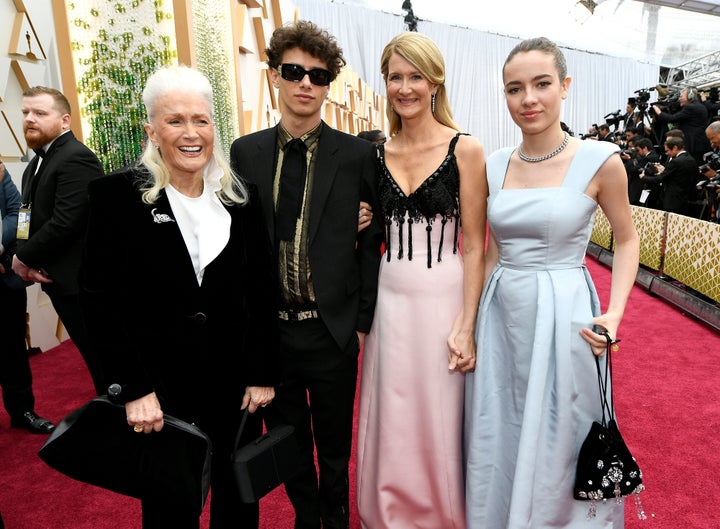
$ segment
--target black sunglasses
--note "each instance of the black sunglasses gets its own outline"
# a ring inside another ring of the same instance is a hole
[[[326,69],[314,68],[310,70],[306,70],[300,65],[289,63],[279,65],[278,71],[283,79],[293,82],[300,82],[307,74],[311,83],[318,86],[328,86],[332,80],[332,73]]]

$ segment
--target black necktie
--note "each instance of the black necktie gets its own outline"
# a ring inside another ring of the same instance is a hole
[[[307,159],[306,154],[306,147],[303,141],[299,139],[292,139],[283,147],[284,153],[280,177],[276,215],[276,235],[278,239],[288,241],[294,238],[297,220],[301,215],[306,176]]]
[[[34,149],[34,151],[36,154],[38,156],[42,158],[45,156],[46,152],[44,149],[45,148],[40,147],[42,148]]]

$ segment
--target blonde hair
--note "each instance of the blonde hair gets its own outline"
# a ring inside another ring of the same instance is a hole
[[[437,86],[435,98],[435,110],[433,115],[437,121],[460,132],[460,128],[453,120],[445,86],[445,66],[443,57],[438,47],[428,36],[415,32],[405,32],[393,38],[385,47],[381,57],[381,71],[386,84],[389,70],[389,61],[392,55],[396,53],[412,64],[429,82]],[[394,135],[401,130],[402,124],[401,120],[388,100],[386,111],[389,122],[390,135]]]
[[[197,70],[183,65],[164,67],[158,70],[149,77],[146,83],[142,98],[146,108],[149,122],[153,122],[155,111],[155,104],[159,98],[171,92],[179,90],[196,94],[202,97],[207,104],[208,111],[212,115],[213,103],[213,96],[211,84],[204,74]],[[149,178],[147,182],[141,189],[143,202],[151,204],[156,202],[161,190],[165,188],[170,182],[170,173],[158,149],[148,140],[139,162],[147,168]],[[218,194],[219,199],[227,205],[237,204],[241,205],[247,202],[248,198],[247,190],[241,179],[232,170],[216,137],[213,148],[213,157],[223,174],[220,180],[221,188]]]

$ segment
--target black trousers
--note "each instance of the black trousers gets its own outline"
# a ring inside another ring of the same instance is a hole
[[[211,438],[212,446],[210,504],[210,520],[209,529],[257,529],[259,525],[259,507],[257,503],[246,504],[241,502],[231,464],[231,455],[240,421],[241,413],[239,409],[233,414],[220,414],[205,421],[198,421],[197,425]],[[175,504],[148,499],[142,501],[142,529],[198,529],[200,525],[199,516],[190,510],[187,505],[180,503]],[[241,446],[251,442],[262,434],[262,420],[257,412],[248,416],[241,440]],[[244,392],[244,387],[237,390]]]
[[[278,424],[291,424],[295,429],[301,453],[299,475],[285,483],[285,490],[296,512],[295,529],[330,529],[347,529],[349,525],[349,492],[348,469],[351,452],[354,403],[358,368],[359,343],[353,338],[343,351],[336,343],[320,318],[301,321],[281,321],[280,328],[283,349],[284,375],[272,405],[267,408],[266,419],[269,429]],[[318,469],[315,465],[314,448],[317,452]]]
[[[105,380],[100,360],[91,345],[81,311],[79,295],[75,294],[62,296],[48,292],[54,308],[73,342],[79,351],[90,373],[95,390],[98,395],[106,394],[108,386]]]
[[[6,410],[11,417],[18,417],[27,411],[34,411],[35,400],[32,390],[32,378],[25,338],[27,301],[26,289],[10,289],[0,280],[0,385],[2,389],[3,402]]]

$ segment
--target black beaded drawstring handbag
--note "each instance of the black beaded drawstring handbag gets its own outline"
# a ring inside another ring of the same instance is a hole
[[[633,494],[639,519],[645,520],[646,516],[638,494],[645,489],[642,480],[642,472],[623,440],[615,420],[613,397],[611,353],[612,346],[615,342],[604,332],[607,343],[607,357],[604,376],[601,372],[599,357],[595,357],[602,410],[602,422],[594,421],[589,432],[581,447],[578,458],[575,483],[573,493],[575,500],[590,500],[588,519],[596,517],[597,502],[612,499],[621,504],[623,497]],[[610,383],[610,400],[606,393]]]

